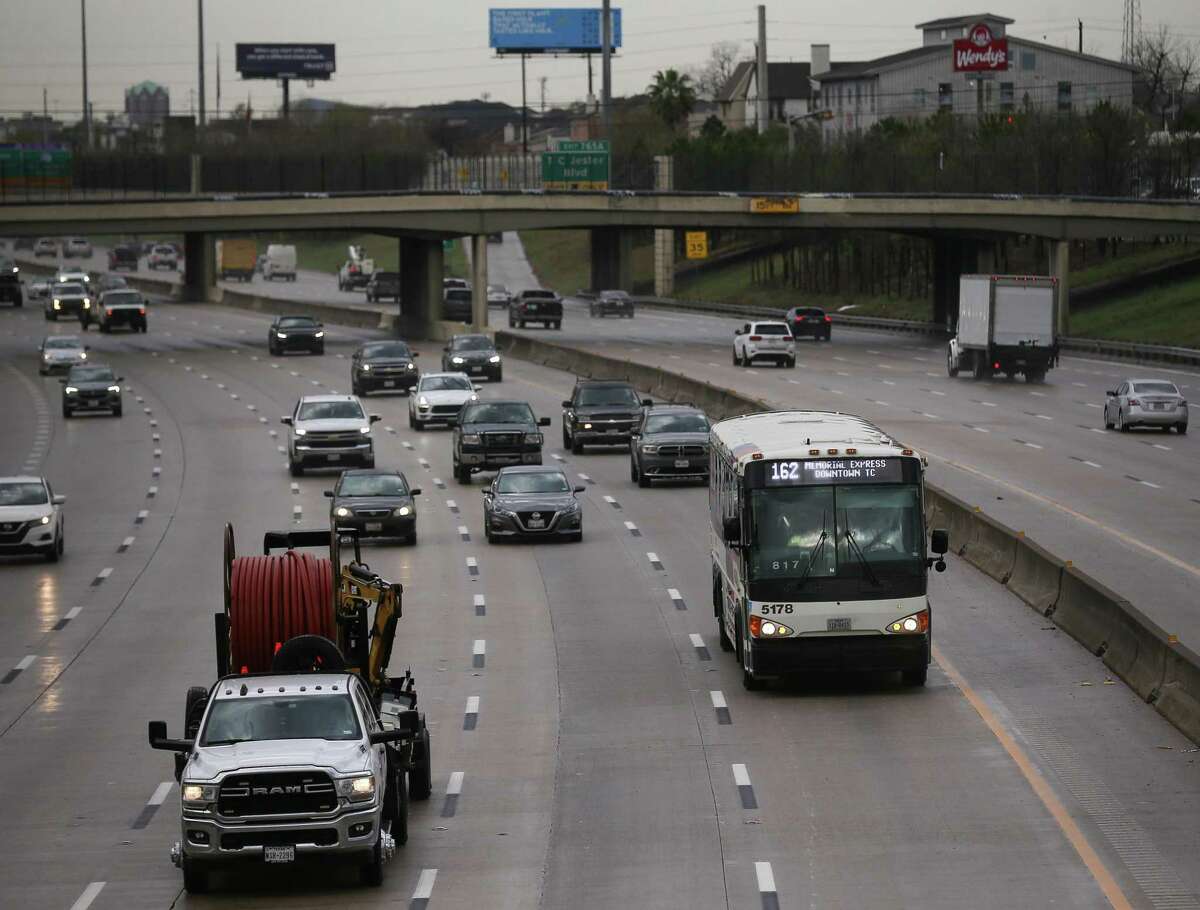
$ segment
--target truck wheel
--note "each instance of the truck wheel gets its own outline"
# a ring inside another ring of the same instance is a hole
[[[182,866],[185,890],[192,894],[200,894],[207,893],[209,889],[208,873],[202,864],[188,858],[185,853],[182,862]]]
[[[1045,369],[1034,369],[1026,372],[1025,377],[1027,383],[1040,383],[1045,381]]]
[[[414,746],[414,765],[408,772],[409,797],[415,801],[423,801],[429,799],[432,792],[431,736],[426,726],[422,725],[422,737]]]
[[[958,377],[959,368],[955,362],[950,350],[948,346],[946,361],[947,373],[950,378]]]
[[[193,686],[188,688],[185,703],[185,712],[184,723],[185,739],[193,739],[197,736],[208,698],[208,689],[202,686]]]
[[[390,822],[390,833],[398,847],[406,844],[408,839],[408,823],[409,795],[404,772],[399,771],[389,775],[388,790],[384,808],[384,818]]]
[[[381,837],[377,837],[375,844],[368,855],[368,860],[361,866],[361,879],[363,884],[370,887],[380,887],[383,882],[383,858],[381,842]]]

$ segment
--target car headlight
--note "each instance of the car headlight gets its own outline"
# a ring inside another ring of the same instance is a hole
[[[581,425],[582,429],[588,430],[592,429],[592,424],[590,423],[584,423],[582,424]]]
[[[215,802],[217,798],[218,788],[216,784],[201,784],[184,782],[181,788],[181,795],[183,803],[187,805],[200,805]]]
[[[495,364],[500,363],[501,359],[499,355],[494,355],[489,358],[489,362]]]
[[[573,501],[563,509],[565,514],[575,514],[582,510],[579,501]]]
[[[49,363],[52,359],[51,355],[48,353],[43,353],[43,360]]]
[[[335,516],[343,518],[351,516],[351,511],[345,507],[338,507],[335,511]]]
[[[405,517],[411,514],[412,509],[408,506],[402,506],[393,510],[393,517]]]
[[[929,610],[926,609],[902,618],[888,624],[886,628],[887,632],[895,634],[918,634],[928,632],[929,628],[930,615]]]
[[[107,391],[111,393],[120,393],[121,390],[119,385],[113,385],[108,387]]]
[[[532,444],[541,445],[543,442],[543,437],[541,433],[528,433],[524,435],[524,442],[527,444]]]
[[[296,427],[294,430],[296,436],[305,436],[307,432],[304,428]]]
[[[472,394],[468,400],[472,402],[476,402],[480,399],[479,398],[477,394]]]
[[[479,434],[464,434],[462,437],[462,443],[468,445],[481,445],[481,438]]]
[[[56,310],[61,308],[61,301],[57,298],[53,300],[53,306]]]
[[[70,386],[66,386],[64,390],[66,394],[70,395],[78,393],[78,388]]]
[[[369,372],[371,369],[371,365],[368,363],[364,363],[359,366],[361,371],[365,372]]]
[[[87,353],[85,352],[80,352],[79,355],[79,359],[82,360],[86,360],[87,358]]]
[[[359,428],[359,432],[365,435],[370,433],[371,429],[370,425],[366,425],[368,426],[363,426]]]
[[[407,369],[410,370],[414,370],[415,368],[415,364],[411,362],[410,361],[407,365]]]
[[[507,509],[496,507],[492,508],[493,515],[506,518],[513,519],[516,517],[515,513]]]
[[[321,331],[317,331],[319,332],[316,332],[314,337],[319,339],[324,337],[325,332]]]
[[[417,400],[418,406],[423,407],[429,407],[429,402],[426,396],[420,395]]]
[[[462,364],[465,362],[464,358],[457,356],[451,357],[451,362],[455,364]]]
[[[48,525],[51,520],[50,516],[42,516],[39,522],[43,525]]]
[[[376,789],[374,774],[369,774],[343,779],[337,781],[337,790],[339,795],[351,801],[368,801],[374,798]]]
[[[279,339],[285,339],[289,336],[287,334],[282,332],[276,331],[276,337]]]
[[[659,445],[644,445],[640,447],[641,452],[645,454],[657,454],[659,451]]]

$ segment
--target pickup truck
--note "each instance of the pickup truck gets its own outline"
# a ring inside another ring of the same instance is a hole
[[[404,726],[406,710],[385,696],[378,710],[363,682],[351,672],[226,675],[206,693],[202,687],[189,693],[184,740],[167,739],[165,721],[149,723],[150,746],[176,752],[181,799],[181,838],[171,849],[171,860],[182,869],[188,893],[205,893],[212,870],[240,862],[292,865],[306,857],[339,859],[357,865],[364,885],[382,885],[384,864],[407,839],[407,810],[410,793],[417,799],[428,795],[428,782],[398,766],[387,745],[413,735]]]
[[[20,308],[23,304],[23,295],[19,269],[15,261],[0,256],[0,300],[5,300]]]
[[[126,326],[135,332],[147,332],[146,301],[137,290],[119,289],[105,292],[100,295],[97,306],[86,320],[81,318],[81,326],[86,331],[90,321],[96,321],[100,332],[108,334],[116,326]]]
[[[541,323],[545,328],[561,329],[563,314],[562,300],[553,290],[539,289],[527,289],[519,292],[510,304],[508,311],[508,324],[510,328],[524,328],[527,322]]]
[[[109,249],[107,257],[109,271],[116,271],[122,269],[137,271],[139,266],[139,250],[136,246],[129,244],[121,244]]]
[[[522,401],[489,400],[469,403],[463,406],[453,427],[452,456],[454,475],[460,483],[469,484],[473,473],[515,465],[541,465],[544,438],[539,428],[550,425],[549,418],[537,419],[529,404]]]

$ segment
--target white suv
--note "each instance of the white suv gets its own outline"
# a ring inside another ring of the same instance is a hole
[[[442,422],[448,424],[455,422],[461,409],[466,403],[478,400],[477,390],[467,375],[461,372],[439,372],[423,374],[409,396],[409,426],[420,431],[429,423]]]
[[[733,342],[733,364],[748,367],[756,360],[771,360],[780,366],[785,365],[790,368],[795,366],[795,343],[789,324],[781,321],[747,322],[743,327],[736,330]]]
[[[54,494],[44,477],[30,476],[0,477],[0,554],[39,553],[51,562],[57,562],[64,550],[64,520],[61,507],[65,500],[64,496]]]
[[[281,422],[291,428],[289,436],[289,466],[293,476],[300,476],[307,467],[323,467],[344,468],[349,462],[365,468],[374,468],[375,462],[371,430],[372,424],[380,420],[378,415],[367,415],[357,397],[346,395],[317,395],[300,398],[292,414],[281,418]]]
[[[178,266],[178,257],[174,247],[164,244],[160,244],[153,247],[148,257],[148,268],[152,270],[165,269],[176,270]]]

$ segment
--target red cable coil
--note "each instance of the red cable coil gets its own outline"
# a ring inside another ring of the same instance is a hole
[[[230,610],[231,671],[266,672],[270,670],[276,647],[296,635],[315,634],[337,641],[332,604],[332,565],[328,559],[320,559],[309,554],[289,551],[282,554],[233,558],[231,567]]]

